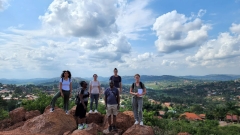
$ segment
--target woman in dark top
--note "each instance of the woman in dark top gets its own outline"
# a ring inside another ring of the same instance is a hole
[[[86,119],[86,114],[88,102],[89,94],[87,87],[87,83],[85,81],[81,81],[80,84],[81,88],[82,87],[78,93],[79,93],[80,103],[78,103],[76,108],[75,115],[76,116],[77,116],[78,125],[78,129],[82,130],[83,128],[87,128]]]
[[[119,91],[120,95],[122,92],[122,81],[121,76],[118,75],[118,71],[117,68],[114,68],[114,75],[111,76],[109,80],[109,82],[113,81],[114,85],[114,87],[116,87]]]

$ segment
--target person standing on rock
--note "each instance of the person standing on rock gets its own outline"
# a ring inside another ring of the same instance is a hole
[[[92,107],[93,105],[94,100],[95,102],[95,111],[93,112],[97,113],[98,111],[97,112],[98,104],[100,90],[101,88],[100,83],[97,79],[98,75],[97,77],[97,74],[94,74],[93,76],[94,80],[92,82],[91,80],[89,84],[90,94],[90,98],[91,100],[90,105],[90,109],[89,113],[92,113],[93,107]]]
[[[87,104],[88,106],[89,93],[87,87],[87,83],[85,81],[81,81],[80,84],[81,88],[79,92],[79,96],[78,94],[80,101],[77,105],[75,113],[75,115],[77,118],[78,125],[78,129],[82,130],[83,128],[87,128],[86,120]]]
[[[118,89],[120,95],[122,92],[122,81],[121,76],[118,75],[118,71],[117,68],[114,68],[114,75],[111,76],[109,80],[109,82],[113,81],[115,87]]]
[[[140,81],[140,76],[141,75],[137,74],[134,76],[135,80],[135,81],[130,88],[130,94],[132,94],[133,95],[132,100],[132,106],[134,114],[135,122],[134,124],[139,124],[140,121],[140,125],[143,125],[143,116],[142,112],[143,102],[143,98],[142,96],[146,94],[146,89],[143,83],[141,82]]]
[[[110,87],[106,89],[104,93],[105,97],[104,98],[106,110],[106,115],[108,118],[108,122],[109,126],[108,128],[109,132],[114,131],[112,130],[117,130],[116,127],[116,116],[118,113],[119,105],[120,101],[119,92],[117,88],[115,87],[114,86],[114,82],[112,81],[109,83]],[[113,115],[113,124],[111,124],[111,115]]]
[[[52,99],[51,104],[50,112],[53,112],[54,111],[55,103],[57,99],[58,98],[62,96],[64,100],[64,107],[63,107],[66,113],[67,114],[68,114],[69,98],[71,97],[72,87],[71,72],[67,70],[64,70],[61,75],[61,77],[59,81],[59,91],[56,93]]]

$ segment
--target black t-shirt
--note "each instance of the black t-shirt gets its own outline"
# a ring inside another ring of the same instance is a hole
[[[118,75],[117,77],[113,76],[111,76],[109,80],[114,82],[114,86],[117,88],[121,87],[120,86],[119,84],[121,81],[121,76]]]

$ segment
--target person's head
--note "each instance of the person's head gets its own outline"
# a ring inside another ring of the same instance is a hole
[[[135,76],[134,77],[137,82],[139,82],[140,78],[140,75],[139,74],[135,74]]]
[[[97,80],[97,76],[98,78],[97,74],[93,74],[94,81],[95,80]]]
[[[67,77],[65,78],[71,78],[71,72],[68,70],[64,70],[61,75],[61,78]]]
[[[115,76],[116,74],[117,76],[118,72],[117,67],[116,69],[115,67],[113,71]]]
[[[80,84],[81,87],[83,88],[87,88],[87,83],[85,81],[81,81]]]
[[[114,83],[115,82],[111,81],[109,83],[110,88],[113,88],[114,87]]]

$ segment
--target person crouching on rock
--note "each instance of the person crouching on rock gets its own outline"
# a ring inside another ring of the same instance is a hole
[[[135,80],[135,81],[130,88],[130,94],[132,94],[133,95],[132,100],[132,106],[134,114],[135,122],[134,124],[139,124],[140,121],[140,125],[143,125],[143,115],[142,111],[143,103],[143,98],[142,96],[146,94],[146,89],[143,83],[141,82],[140,81],[140,76],[141,75],[137,74],[134,76]]]
[[[64,100],[64,107],[63,107],[67,115],[68,113],[69,99],[71,96],[72,88],[71,73],[70,71],[66,70],[64,70],[61,75],[61,77],[59,81],[59,90],[54,96],[52,99],[51,104],[50,112],[53,112],[54,111],[55,103],[57,99],[58,98],[62,96]]]
[[[111,88],[107,88],[104,93],[105,96],[104,101],[105,99],[106,114],[108,118],[108,122],[109,126],[108,128],[109,132],[114,131],[112,130],[117,130],[116,127],[116,116],[118,113],[119,105],[120,101],[119,92],[117,88],[115,87],[114,86],[114,82],[112,81],[109,83],[110,87]],[[111,115],[113,115],[113,124],[111,124]]]
[[[81,129],[87,128],[86,119],[86,115],[88,102],[89,94],[87,87],[87,83],[85,81],[81,81],[80,84],[81,88],[79,92],[79,95],[80,101],[77,105],[75,113],[75,115],[77,118],[78,125],[78,129],[83,130]]]

